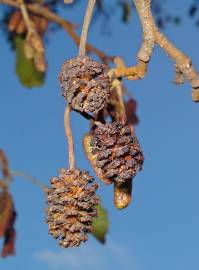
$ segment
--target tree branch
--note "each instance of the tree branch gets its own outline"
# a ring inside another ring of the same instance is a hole
[[[135,6],[137,10],[143,30],[143,42],[141,47],[137,54],[138,60],[145,62],[149,62],[151,55],[152,55],[155,41],[153,26],[153,21],[151,11],[151,0],[134,0]]]
[[[137,10],[142,26],[143,30],[143,41],[141,46],[137,54],[138,65],[130,67],[126,67],[125,65],[118,67],[116,67],[114,71],[114,75],[118,78],[119,77],[125,77],[128,79],[133,80],[142,79],[145,75],[147,71],[148,63],[152,55],[155,41],[153,23],[150,6],[151,4],[151,0],[134,0],[135,6]]]
[[[153,52],[154,42],[158,44],[175,63],[175,69],[177,73],[175,82],[180,83],[184,83],[184,78],[189,81],[192,87],[192,97],[193,101],[199,101],[199,73],[195,69],[192,64],[191,59],[174,46],[167,38],[165,35],[158,30],[151,12],[151,0],[133,0],[139,16],[142,25],[143,31],[143,42],[141,47],[137,55],[138,61],[138,65],[131,67],[125,67],[125,65],[114,69],[114,75],[117,77],[124,77],[124,76],[128,79],[138,79],[143,78],[147,71],[147,64]]]
[[[168,55],[171,59],[175,62],[178,69],[185,77],[190,83],[192,87],[192,97],[193,101],[199,101],[199,75],[198,73],[193,66],[190,58],[184,54],[171,43],[161,32],[160,33],[156,27],[155,29],[155,38],[156,42]]]

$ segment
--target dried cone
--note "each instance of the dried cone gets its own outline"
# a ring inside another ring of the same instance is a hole
[[[73,170],[69,170],[61,169],[60,171],[59,178],[52,178],[51,181],[52,189],[49,190],[47,196],[47,201],[48,207],[46,211],[47,215],[47,222],[49,226],[49,232],[54,238],[59,239],[60,246],[65,247],[70,247],[79,246],[83,242],[87,241],[87,233],[91,232],[91,227],[93,219],[98,214],[95,207],[98,203],[98,198],[95,194],[97,188],[97,184],[87,185],[93,182],[93,177],[89,176],[88,172],[84,171],[81,171],[77,169]]]
[[[71,104],[73,109],[82,112],[97,114],[100,110],[104,108],[110,92],[110,79],[108,75],[106,66],[93,60],[86,56],[84,57],[79,57],[66,61],[63,65],[59,77],[60,82],[62,90],[62,94],[65,99]]]
[[[125,182],[129,179],[135,176],[138,171],[142,169],[144,158],[137,139],[135,134],[133,130],[130,126],[121,124],[122,123],[115,122],[111,123],[103,124],[100,123],[93,129],[91,142],[92,151],[93,155],[96,155],[96,166],[101,169],[103,176],[115,182]]]

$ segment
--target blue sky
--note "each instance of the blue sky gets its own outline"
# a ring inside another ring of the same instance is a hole
[[[198,174],[199,148],[199,104],[192,103],[190,87],[188,83],[182,86],[177,86],[172,83],[174,72],[173,62],[158,48],[157,47],[151,60],[147,76],[141,81],[132,82],[125,81],[126,86],[138,102],[138,112],[140,123],[136,130],[138,136],[145,155],[144,170],[137,175],[134,182],[133,202],[126,210],[120,211],[114,209],[112,187],[107,187],[101,184],[98,193],[102,198],[104,206],[108,209],[110,221],[110,231],[107,237],[107,243],[104,247],[91,237],[88,242],[77,249],[70,249],[64,250],[59,248],[56,241],[49,236],[44,219],[45,199],[43,193],[36,187],[18,178],[13,179],[12,190],[18,215],[16,227],[17,229],[16,256],[1,260],[1,270],[36,270],[52,269],[66,270],[89,269],[160,270],[177,270],[198,269],[199,233],[198,235],[199,221],[198,207],[199,203],[198,191],[199,187]],[[1,83],[0,116],[1,129],[0,134],[0,147],[4,149],[9,158],[11,168],[23,171],[39,179],[47,184],[52,176],[56,176],[59,168],[67,165],[67,145],[64,136],[63,122],[64,102],[60,94],[60,89],[57,79],[57,75],[63,62],[67,59],[75,56],[77,49],[72,41],[63,30],[55,33],[49,33],[49,43],[46,48],[49,66],[45,84],[42,88],[29,90],[22,87],[15,74],[15,58],[1,34],[0,53],[1,53],[0,76]],[[109,35],[102,35],[103,19],[96,20],[90,32],[89,41],[109,54],[122,56],[128,65],[136,64],[136,53],[141,43],[141,31],[138,19],[135,13],[128,25],[123,24],[119,21],[120,15],[119,10],[112,10],[114,14],[106,27]],[[174,43],[192,58],[195,66],[199,69],[199,30],[186,16],[180,27],[168,26],[165,32]],[[88,131],[88,122],[74,112],[72,118],[72,126],[75,137],[77,167],[91,170],[82,150],[81,143],[83,134]],[[176,1],[168,1],[165,6],[171,12],[186,15],[189,0]],[[80,5],[76,9],[66,12],[65,16],[75,22],[81,22],[84,9],[84,1],[80,1]],[[105,3],[115,3],[111,0]]]

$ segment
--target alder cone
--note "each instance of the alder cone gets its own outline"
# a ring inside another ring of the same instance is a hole
[[[114,122],[112,123],[102,124],[100,123],[93,129],[91,142],[92,152],[96,157],[96,166],[100,168],[104,176],[105,177],[112,180],[116,182],[125,182],[136,175],[137,172],[142,169],[144,158],[137,138],[133,130],[130,126],[121,124],[122,123]]]
[[[65,247],[72,247],[79,246],[81,242],[85,242],[88,238],[87,233],[91,232],[93,219],[97,215],[97,211],[95,207],[98,204],[99,200],[95,194],[97,187],[98,187],[96,183],[89,185],[94,181],[93,177],[89,176],[88,172],[77,170],[79,169],[71,170],[61,169],[60,173],[58,178],[52,178],[51,181],[52,188],[48,190],[47,195],[47,200],[48,208],[46,209],[47,221],[49,228],[49,232],[54,238],[59,240],[60,246]]]
[[[62,90],[62,94],[66,101],[71,104],[73,109],[78,111],[87,113],[96,114],[103,109],[109,96],[110,90],[110,79],[107,73],[107,67],[104,65],[93,60],[90,57],[86,56],[84,57],[77,57],[69,60],[64,63],[59,74],[59,78]]]

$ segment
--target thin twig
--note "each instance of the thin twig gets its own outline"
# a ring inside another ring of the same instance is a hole
[[[68,142],[68,149],[69,165],[69,166],[72,171],[75,167],[75,163],[74,146],[74,142],[72,133],[71,129],[70,120],[70,115],[71,109],[70,105],[67,105],[65,111],[64,116],[64,120],[65,134],[67,138]]]
[[[40,181],[29,175],[23,172],[15,170],[10,170],[10,171],[13,176],[17,176],[29,181],[40,188],[45,192],[50,189],[49,188],[49,187],[45,185]]]
[[[79,52],[79,56],[81,57],[85,56],[86,50],[86,46],[88,33],[89,27],[91,20],[95,4],[96,0],[88,0],[88,3],[86,11],[84,18],[84,20],[81,35],[80,39]]]
[[[31,33],[35,32],[35,28],[33,23],[29,16],[27,8],[25,3],[24,0],[17,0],[17,2],[19,6],[24,20],[28,31],[28,35],[31,35]]]
[[[167,37],[156,28],[155,33],[156,42],[168,55],[176,64],[178,69],[185,77],[190,83],[192,87],[192,100],[195,101],[199,101],[199,74],[194,67],[191,60],[188,56],[183,53],[170,42]]]

